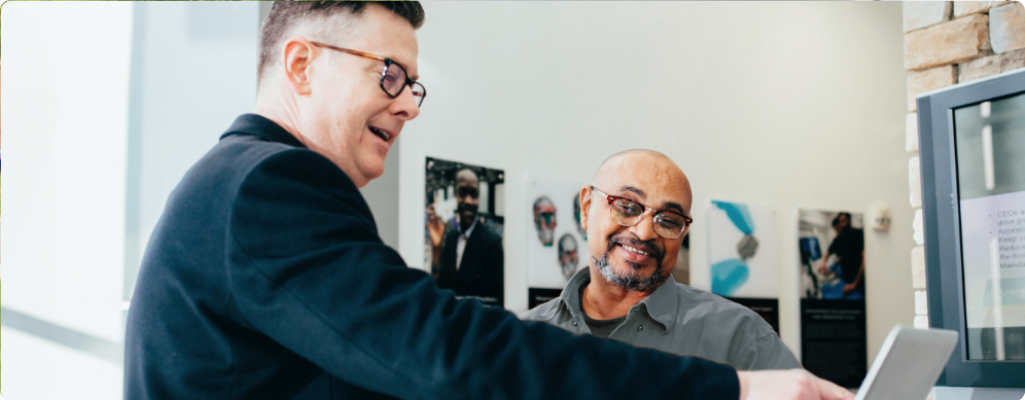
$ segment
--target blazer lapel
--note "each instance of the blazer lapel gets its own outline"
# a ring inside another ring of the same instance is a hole
[[[469,276],[475,273],[480,259],[482,255],[485,234],[482,230],[487,228],[478,221],[478,223],[467,240],[459,270],[462,275]]]

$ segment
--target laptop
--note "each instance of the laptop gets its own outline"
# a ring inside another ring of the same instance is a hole
[[[958,332],[941,329],[916,329],[911,327],[898,325],[891,330],[867,374],[854,400],[892,400],[925,399],[937,381],[958,341]]]

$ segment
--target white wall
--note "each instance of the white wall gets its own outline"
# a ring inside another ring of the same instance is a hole
[[[251,112],[255,106],[258,50],[257,46],[259,2],[138,2],[135,11],[136,25],[132,57],[131,104],[129,120],[129,138],[127,188],[126,262],[125,299],[129,298],[134,287],[137,270],[150,235],[163,211],[167,198],[189,167],[217,143],[219,137],[240,114]]]
[[[862,211],[877,203],[892,206],[894,223],[890,233],[866,232],[869,350],[873,356],[893,324],[913,322],[913,296],[910,283],[911,213],[907,211],[906,155],[902,152],[905,101],[900,3],[764,3],[578,2],[470,3],[427,2],[427,20],[420,32],[420,74],[429,92],[420,117],[407,125],[400,139],[400,252],[408,262],[422,261],[424,157],[431,156],[505,169],[507,185],[505,239],[507,308],[525,311],[524,238],[532,234],[523,222],[525,178],[530,174],[587,182],[604,157],[628,148],[651,148],[668,154],[690,176],[694,191],[696,225],[692,232],[692,277],[696,287],[708,288],[706,206],[711,198],[764,204],[777,208],[782,338],[795,352],[799,351],[799,320],[797,290],[797,208],[802,207]]]
[[[125,300],[130,296],[141,255],[167,198],[186,170],[217,142],[219,136],[239,114],[250,112],[255,104],[258,18],[258,2],[156,2],[122,3],[11,2],[4,5],[3,46],[7,53],[3,99],[3,130],[8,132],[8,211],[3,228],[8,234],[3,249],[5,288],[3,295],[3,389],[8,398],[82,398],[113,399],[121,397],[123,370],[120,354],[123,348]]]
[[[121,319],[121,287],[123,268],[124,222],[129,53],[132,23],[130,3],[93,3],[9,2],[3,6],[2,47],[6,52],[3,94],[3,131],[8,132],[7,213],[4,217],[3,273],[6,282],[2,296],[2,307],[109,342],[121,343],[123,335]],[[11,399],[50,398],[120,398],[120,364],[12,330],[7,325],[2,329],[4,394]]]

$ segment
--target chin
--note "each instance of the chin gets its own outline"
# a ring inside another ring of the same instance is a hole
[[[385,170],[383,166],[383,165],[379,168],[370,169],[366,171],[365,170],[364,176],[369,180],[373,180],[378,178],[382,176]]]
[[[634,274],[640,276],[648,276],[652,274],[658,270],[650,265],[643,265],[639,268],[635,268],[632,263],[625,261],[621,261],[618,263],[613,265],[614,270],[620,273],[625,274]]]
[[[360,168],[364,175],[371,179],[375,179],[381,176],[385,171],[385,155],[380,156],[373,154],[363,160]]]

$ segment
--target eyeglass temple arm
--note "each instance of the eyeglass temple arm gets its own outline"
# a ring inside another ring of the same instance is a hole
[[[309,42],[316,46],[328,48],[334,50],[351,54],[363,57],[377,60],[382,61],[386,61],[386,57],[376,55],[359,51],[342,48],[326,44],[315,42]]]

